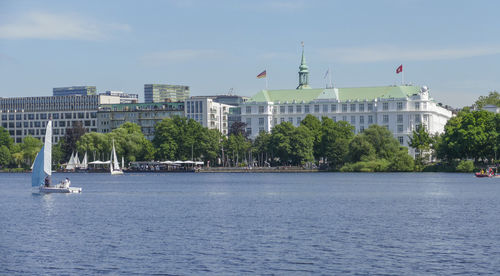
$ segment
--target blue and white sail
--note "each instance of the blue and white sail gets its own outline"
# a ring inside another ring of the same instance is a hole
[[[39,152],[36,157],[33,165],[32,176],[32,186],[35,187],[43,185],[45,180],[45,177],[52,174],[51,166],[52,162],[52,123],[50,120],[47,124],[46,129],[44,144]]]

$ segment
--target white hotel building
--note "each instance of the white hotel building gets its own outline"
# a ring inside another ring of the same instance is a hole
[[[270,132],[274,126],[286,121],[291,122],[294,126],[298,126],[305,116],[310,114],[319,118],[326,116],[335,121],[345,121],[354,126],[356,134],[374,124],[385,126],[390,130],[401,145],[408,147],[409,138],[418,125],[424,125],[429,133],[443,133],[446,122],[452,117],[452,112],[438,105],[431,97],[427,87],[418,87],[409,85],[373,87],[345,88],[311,89],[308,85],[308,68],[305,62],[304,53],[302,53],[302,60],[299,73],[299,86],[293,90],[264,90],[256,94],[249,100],[241,104],[241,114],[242,122],[246,123],[246,131],[252,139],[262,131]]]

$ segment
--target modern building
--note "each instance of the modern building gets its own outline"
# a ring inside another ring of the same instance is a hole
[[[170,118],[174,116],[184,116],[184,102],[167,102],[163,103],[146,103],[122,104],[102,105],[97,113],[98,123],[97,131],[101,133],[107,133],[117,128],[125,122],[130,122],[138,124],[147,139],[152,140],[154,137],[154,131],[156,123],[160,122],[165,118]]]
[[[117,96],[120,98],[120,102],[121,104],[138,103],[139,95],[137,94],[124,93],[123,91],[106,91],[105,93],[101,93],[101,95],[116,96]]]
[[[410,85],[371,87],[311,89],[308,83],[308,72],[303,50],[299,74],[299,84],[297,89],[287,90],[262,90],[246,102],[241,104],[241,121],[246,123],[246,131],[252,139],[262,131],[270,132],[274,126],[286,121],[298,126],[305,116],[310,114],[320,119],[325,116],[337,121],[346,121],[355,127],[355,132],[359,133],[373,124],[385,126],[389,129],[402,145],[408,146],[409,138],[418,125],[424,125],[430,133],[443,133],[446,122],[452,117],[451,111],[441,107],[431,98],[428,87],[418,87]]]
[[[482,109],[488,111],[492,112],[497,114],[500,113],[500,107],[495,105],[487,105],[482,108]]]
[[[22,142],[24,138],[29,135],[40,139],[43,141],[45,133],[45,126],[50,117],[53,121],[53,132],[54,142],[58,142],[60,138],[64,136],[67,128],[71,128],[79,121],[87,132],[93,131],[97,131],[97,113],[99,105],[104,104],[108,104],[119,103],[119,97],[102,95],[72,95],[68,96],[52,96],[32,97],[0,98],[0,123],[9,133],[16,143]]]
[[[90,95],[95,95],[96,93],[96,86],[73,86],[69,87],[65,87],[53,88],[53,96],[59,96],[78,95],[83,95],[81,96]]]
[[[183,101],[188,99],[190,94],[189,86],[176,85],[160,84],[144,84],[144,91],[145,103],[173,102]]]
[[[209,129],[216,129],[220,131],[223,135],[228,135],[228,130],[229,126],[228,121],[228,117],[229,111],[233,106],[216,102],[213,98],[213,96],[196,96],[189,99],[185,101],[185,116],[189,119],[193,119]]]

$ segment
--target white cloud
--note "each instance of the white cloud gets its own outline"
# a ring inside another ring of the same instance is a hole
[[[82,18],[76,14],[55,14],[43,12],[31,12],[26,14],[18,16],[14,22],[0,25],[0,38],[7,39],[53,39],[98,40],[107,38],[112,31],[129,31],[131,27],[126,24],[110,23],[96,23],[94,20]]]
[[[426,48],[403,48],[391,46],[375,46],[373,47],[363,47],[341,48],[322,49],[319,52],[322,57],[330,61],[338,61],[348,63],[361,63],[387,61],[408,61],[431,60],[437,60],[456,59],[500,54],[500,46],[474,46],[458,48],[424,49]]]

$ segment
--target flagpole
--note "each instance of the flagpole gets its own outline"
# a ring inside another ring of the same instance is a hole
[[[267,73],[267,69],[265,69],[266,73],[265,81],[266,83],[266,90],[268,90],[268,80]]]

